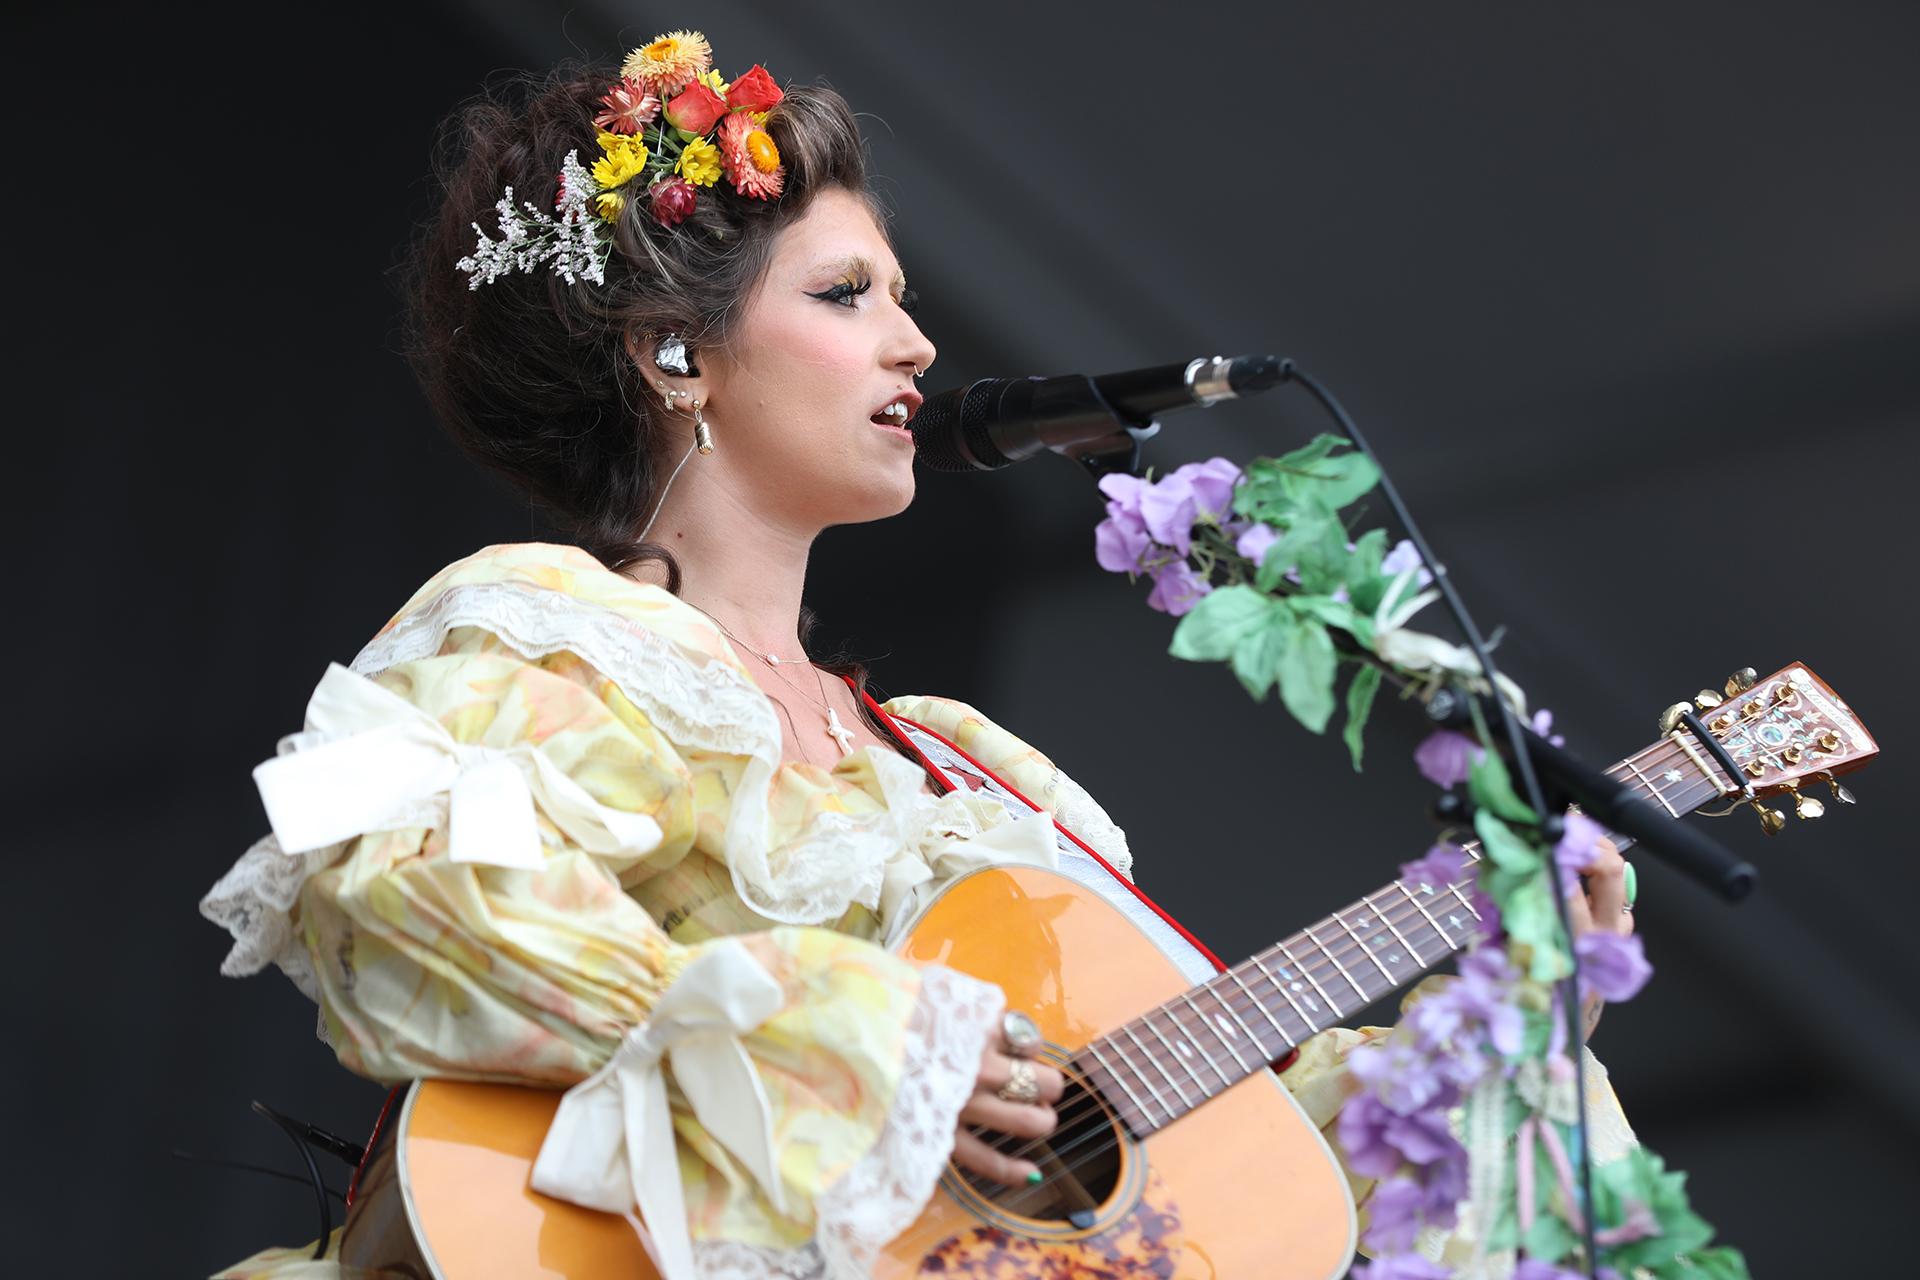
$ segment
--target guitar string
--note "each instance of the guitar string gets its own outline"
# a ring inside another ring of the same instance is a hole
[[[1363,937],[1373,925],[1369,916],[1377,918],[1395,940],[1409,950],[1420,964],[1419,973],[1423,973],[1463,948],[1464,943],[1457,943],[1439,926],[1403,882],[1396,881],[1343,908],[1288,939],[1261,952],[1260,957],[1284,958],[1293,962],[1282,970],[1288,976],[1297,971],[1313,980],[1324,979],[1337,987],[1342,983],[1353,988],[1368,1004],[1407,983],[1413,975],[1395,975],[1380,964],[1377,950],[1382,936],[1378,929],[1373,929],[1373,943],[1369,944]],[[1188,1102],[1178,1074],[1168,1069],[1169,1062],[1189,1078],[1204,1103],[1240,1081],[1225,1079],[1226,1072],[1217,1055],[1206,1048],[1203,1039],[1194,1035],[1189,1018],[1199,1007],[1184,1013],[1173,1008],[1176,1002],[1190,1000],[1196,990],[1210,996],[1238,1021],[1246,1024],[1245,1014],[1255,1014],[1254,1021],[1273,1021],[1273,1015],[1286,1012],[1289,1006],[1284,1002],[1280,1008],[1264,1005],[1252,991],[1245,992],[1248,1002],[1243,1008],[1210,981],[1177,996],[1134,1019],[1128,1026],[1142,1025],[1152,1034],[1148,1040],[1136,1039],[1139,1053],[1113,1038],[1117,1032],[1101,1037],[1088,1051],[1097,1045],[1110,1049],[1169,1116],[1167,1123],[1178,1116],[1161,1097],[1151,1075],[1141,1067],[1139,1057],[1144,1055],[1145,1061],[1189,1111],[1196,1105]],[[1220,1089],[1211,1091],[1190,1060],[1183,1059],[1169,1046],[1165,1053],[1153,1046],[1152,1039],[1165,1039],[1150,1021],[1156,1013],[1163,1014],[1176,1032],[1203,1061],[1206,1069],[1222,1077]],[[1380,969],[1390,985],[1378,992],[1371,992],[1349,977],[1344,965],[1350,961],[1364,974],[1370,964]],[[1100,1109],[1099,1101],[1085,1094],[1087,1105],[1062,1112],[1057,1119],[1056,1134],[1085,1118],[1091,1111]],[[1407,932],[1416,936],[1429,931],[1447,950],[1429,962]],[[1288,1043],[1285,1047],[1291,1049],[1323,1028],[1294,1009],[1295,1018],[1302,1023],[1306,1033],[1295,1039],[1275,1022],[1276,1029]],[[1616,780],[1651,793],[1664,802],[1671,802],[1652,778],[1637,780],[1622,778]],[[1372,900],[1395,887],[1402,887],[1408,900],[1394,899],[1390,908],[1385,910]],[[1322,942],[1312,931],[1329,923],[1337,925],[1342,933],[1331,944]],[[1033,1139],[1017,1151],[1009,1152],[1003,1146],[996,1148],[1017,1159],[1047,1143],[1049,1138]],[[1131,1090],[1118,1071],[1100,1062],[1096,1061],[1125,1092]],[[1214,1025],[1208,1023],[1208,1029],[1232,1055],[1232,1041]],[[1143,1101],[1133,1097],[1129,1091],[1129,1098],[1146,1121],[1157,1124]],[[1292,956],[1292,944],[1297,941],[1308,951],[1309,959],[1301,962]],[[1669,742],[1664,763],[1686,755],[1683,750]],[[1270,1055],[1255,1035],[1254,1042],[1266,1066],[1279,1055]],[[1271,976],[1259,975],[1255,980],[1276,988],[1275,993],[1286,999]],[[1447,885],[1449,891],[1458,891],[1473,884],[1471,878]],[[1656,744],[1632,757],[1642,759],[1662,748]],[[1330,999],[1326,1004],[1336,1017],[1344,1016]],[[1082,1139],[1054,1149],[1056,1153],[1078,1144]],[[1358,912],[1360,919],[1351,919],[1348,914]],[[1708,789],[1716,794],[1719,790],[1708,783]],[[1318,1008],[1318,1001],[1308,1007]],[[1253,1073],[1245,1072],[1240,1080]]]

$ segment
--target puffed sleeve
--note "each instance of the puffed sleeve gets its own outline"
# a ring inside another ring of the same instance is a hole
[[[762,1250],[770,1274],[864,1274],[865,1259],[915,1217],[934,1188],[1002,1000],[997,988],[938,967],[918,968],[862,940],[803,925],[680,946],[622,888],[631,879],[684,856],[693,838],[691,780],[672,742],[590,665],[564,651],[534,661],[500,649],[430,656],[389,666],[372,679],[334,665],[316,691],[306,727],[256,774],[275,829],[202,903],[237,935],[230,973],[276,960],[319,1001],[326,1033],[345,1066],[385,1082],[428,1076],[570,1086],[534,1169],[537,1189],[601,1209],[641,1207],[669,1280],[695,1275],[702,1249]]]
[[[1352,1050],[1387,1036],[1392,1028],[1369,1026],[1356,1029],[1335,1027],[1307,1039],[1279,1077],[1339,1158],[1360,1215],[1360,1230],[1366,1230],[1368,1206],[1377,1181],[1348,1169],[1337,1130],[1340,1112],[1361,1088],[1347,1061]],[[1583,1047],[1587,1114],[1595,1161],[1601,1165],[1624,1156],[1637,1143],[1602,1063]],[[1457,1227],[1450,1231],[1426,1228],[1414,1244],[1418,1253],[1451,1266],[1465,1265],[1476,1253],[1477,1230],[1471,1204],[1463,1203]],[[1447,975],[1431,975],[1414,986],[1400,1002],[1403,1013],[1417,1001],[1444,988],[1453,978]],[[1452,1118],[1458,1135],[1461,1121],[1457,1111]],[[1511,1250],[1503,1263],[1512,1268]]]

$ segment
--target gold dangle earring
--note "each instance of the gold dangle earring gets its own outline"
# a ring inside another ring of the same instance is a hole
[[[701,414],[701,401],[696,397],[691,404],[695,417],[694,437],[697,450],[703,456],[710,455],[714,450],[714,444],[709,426]]]

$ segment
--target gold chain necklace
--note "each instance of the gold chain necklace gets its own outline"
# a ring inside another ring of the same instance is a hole
[[[825,698],[824,685],[818,668],[809,660],[804,661],[814,672],[820,696],[807,695],[803,689],[788,679],[779,669],[783,665],[790,666],[798,664],[803,659],[783,659],[771,653],[761,651],[741,640],[716,617],[696,605],[694,607],[710,619],[736,644],[763,660],[789,689],[814,702],[825,712],[827,719],[825,733],[835,741],[842,757],[852,754],[852,733],[846,729],[838,716],[837,711]],[[791,726],[793,722],[792,714],[782,705]],[[795,726],[796,739],[800,736]]]

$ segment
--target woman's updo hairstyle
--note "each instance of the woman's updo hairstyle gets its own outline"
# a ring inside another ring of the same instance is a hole
[[[567,282],[546,268],[504,274],[474,290],[456,262],[475,248],[475,222],[492,230],[495,203],[510,184],[518,201],[552,202],[564,156],[574,149],[589,163],[596,148],[594,118],[616,69],[568,63],[542,77],[519,75],[460,107],[443,123],[433,159],[441,202],[414,242],[405,270],[407,353],[441,424],[466,454],[506,477],[548,511],[553,523],[615,572],[648,559],[666,564],[669,591],[679,591],[680,570],[664,547],[639,544],[638,535],[657,502],[672,444],[691,438],[691,417],[666,411],[651,358],[660,334],[679,332],[695,366],[706,351],[729,351],[747,302],[768,270],[775,234],[825,189],[839,187],[862,197],[886,235],[886,211],[868,187],[863,143],[852,111],[840,94],[823,85],[789,88],[764,121],[786,169],[782,195],[766,201],[739,195],[725,177],[699,190],[696,211],[671,229],[654,222],[641,189],[633,191],[615,225],[615,243],[602,285]]]

